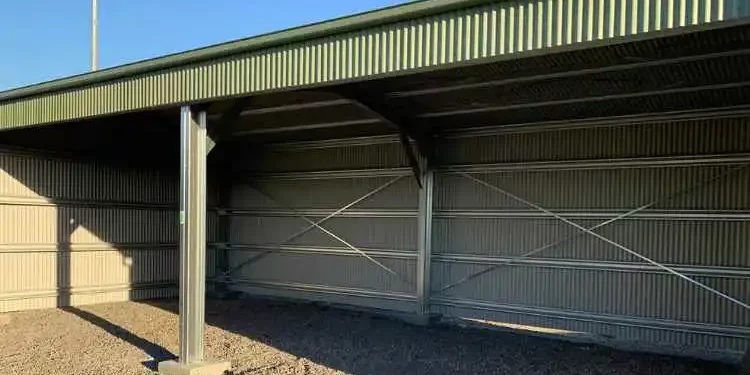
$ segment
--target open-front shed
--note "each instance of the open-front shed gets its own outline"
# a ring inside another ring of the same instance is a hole
[[[76,76],[0,93],[0,312],[180,295],[181,367],[201,362],[204,297],[206,290],[329,302],[383,310],[423,324],[438,316],[550,328],[561,335],[638,342],[644,349],[740,358],[750,339],[750,140],[750,7],[744,0],[559,0],[471,1],[423,1]]]

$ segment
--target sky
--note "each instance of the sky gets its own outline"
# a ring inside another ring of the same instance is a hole
[[[407,2],[400,0],[99,0],[99,68],[105,68],[232,40],[284,29]],[[90,0],[0,0],[0,91],[87,72],[90,68]]]

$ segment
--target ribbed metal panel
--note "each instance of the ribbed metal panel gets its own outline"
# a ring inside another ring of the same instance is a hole
[[[85,201],[143,203],[172,204],[177,205],[177,183],[176,175],[161,171],[107,166],[100,164],[35,155],[16,151],[0,149],[0,196],[5,197],[59,199]]]
[[[597,232],[659,262],[699,266],[750,267],[750,255],[748,251],[750,222],[722,221],[673,221],[651,220],[623,220],[601,228]],[[517,256],[556,242],[562,239],[576,236],[580,231],[554,219],[475,219],[454,218],[450,219],[435,219],[433,252],[451,254],[473,254],[491,256]],[[636,257],[590,236],[582,235],[534,255],[535,258],[590,260],[606,262],[618,262],[622,261],[641,262]],[[575,219],[576,223],[586,227],[592,227],[605,219],[587,220]]]
[[[259,193],[256,188],[291,207],[310,209],[324,209],[329,208],[331,212],[344,205],[359,198],[390,181],[393,177],[378,178],[320,179],[301,182],[289,180],[260,180],[251,182],[252,185],[237,184],[233,190],[231,208],[240,209],[272,209],[283,208],[277,203]],[[418,187],[412,176],[402,178],[387,188],[359,203],[353,208],[362,209],[416,209],[416,202]]]
[[[322,167],[326,170],[361,169],[372,169],[408,166],[408,160],[401,144],[376,144],[355,146],[319,148],[302,150],[296,149],[281,149],[271,148],[259,154],[250,155],[246,158],[255,158],[256,162],[238,166],[249,172],[257,173],[319,171]]]
[[[708,167],[604,169],[590,170],[569,170],[530,172],[521,171],[491,174],[476,174],[477,178],[549,209],[564,211],[594,212],[598,210],[611,210],[625,212],[648,203],[656,202],[652,209],[718,210],[750,210],[750,198],[746,193],[750,187],[750,169],[733,169],[739,167],[713,166]],[[464,209],[532,209],[518,201],[483,187],[460,175],[441,175],[435,199],[438,210]],[[713,182],[705,183],[714,178]]]
[[[416,220],[412,218],[333,218],[321,225],[353,245],[399,250],[416,250]],[[278,243],[311,225],[307,222],[299,218],[279,217],[232,217],[230,223],[231,232],[230,241],[234,243],[249,244],[273,244]],[[342,246],[341,242],[315,228],[294,240],[291,244],[318,246]],[[312,217],[311,220],[319,220],[323,217]]]
[[[232,287],[256,294],[282,296],[403,310],[412,304],[416,269],[417,227],[416,215],[418,187],[412,177],[351,177],[337,178],[329,173],[345,169],[366,171],[375,169],[386,171],[408,165],[402,147],[397,143],[352,145],[344,144],[309,149],[294,147],[273,147],[257,150],[253,154],[237,160],[237,164],[256,174],[236,173],[229,202],[229,258],[230,268],[260,254],[265,255],[232,273]],[[321,225],[356,249],[315,228],[285,244],[285,240],[311,225],[297,215],[303,212],[310,220],[317,221],[379,188],[383,189],[349,208],[361,213],[357,215],[342,215],[331,218]],[[270,178],[268,172],[275,174],[293,172],[319,175],[314,179]],[[395,272],[396,276],[365,257],[362,251]]]
[[[178,224],[175,212],[132,209],[85,208],[75,207],[44,207],[7,205],[2,207],[0,215],[3,225],[0,234],[3,243],[12,244],[78,243],[176,243],[177,237],[175,230]]]
[[[401,278],[391,275],[375,264],[362,257],[313,254],[269,254],[262,260],[247,266],[237,273],[236,278],[247,280],[272,281],[307,284],[325,286],[336,286],[402,293],[412,293],[416,267],[415,260],[405,260],[375,257],[380,262],[384,264],[398,274]],[[259,253],[248,251],[239,252],[233,251],[230,257],[230,265],[237,264]],[[328,269],[330,272],[321,272]]]
[[[616,272],[589,270],[556,269],[517,266],[504,268],[448,290],[436,297],[459,297],[474,300],[553,308],[602,314],[655,318],[729,326],[746,327],[750,322],[750,312],[742,308],[671,275],[629,272]],[[481,266],[439,264],[432,268],[435,279],[434,288],[442,287],[442,282],[459,279],[482,268]],[[700,277],[701,281],[735,296],[747,296],[750,291],[748,280],[743,278],[720,278]]]
[[[122,168],[83,162],[30,152],[1,151],[0,156],[0,226],[0,311],[49,307],[173,295],[178,273],[177,222],[175,205],[176,180],[174,176],[157,170]]]
[[[654,267],[637,267],[647,263],[621,250],[529,206],[460,175],[461,170],[472,171],[472,176],[568,218],[586,228],[650,203],[647,210],[597,229],[598,233],[656,261],[665,263],[712,287],[745,301],[750,294],[748,245],[750,241],[750,224],[747,220],[750,207],[750,170],[741,167],[748,162],[732,162],[730,156],[750,152],[748,122],[743,115],[701,119],[619,124],[615,121],[605,126],[588,126],[570,122],[548,127],[498,128],[464,136],[457,134],[442,141],[440,152],[445,170],[436,179],[433,233],[433,311],[464,317],[476,317],[576,331],[623,340],[641,340],[647,343],[692,347],[705,345],[711,349],[729,351],[745,350],[749,337],[750,312]],[[508,265],[497,259],[518,256],[569,237],[575,238],[547,249],[524,262]],[[681,155],[724,157],[725,164],[702,164],[676,158]],[[488,268],[493,270],[440,292],[443,288]],[[620,162],[628,157],[632,161],[628,166]],[[547,167],[539,166],[544,162],[554,162]]]
[[[525,0],[521,1],[502,1],[384,25],[277,47],[263,49],[223,59],[185,66],[92,86],[4,103],[0,107],[0,127],[5,128],[45,123],[134,110],[144,108],[294,87],[299,87],[422,69],[497,56],[638,34],[736,18],[747,14],[747,9],[740,0]]]
[[[578,159],[644,157],[699,154],[738,153],[750,151],[750,145],[747,141],[750,137],[750,122],[746,116],[728,118],[674,121],[627,126],[611,126],[594,129],[576,128],[576,120],[569,121],[569,126],[573,129],[535,132],[531,128],[514,134],[513,129],[508,129],[507,134],[485,137],[476,137],[445,140],[441,155],[442,160],[448,164],[486,163],[542,160],[573,160]]]
[[[616,345],[615,338],[622,343],[625,350],[632,350],[634,342],[642,350],[699,357],[713,360],[736,361],[746,350],[747,340],[743,338],[708,334],[687,330],[666,329],[660,324],[651,324],[647,321],[639,320],[629,324],[623,323],[625,316],[606,316],[571,314],[567,311],[551,309],[547,310],[509,308],[505,305],[499,304],[486,306],[464,301],[436,300],[431,311],[450,317],[481,319],[494,322],[522,324],[531,327],[542,327],[563,330],[564,334],[576,339],[585,339],[589,337],[596,342],[606,342],[610,345]]]

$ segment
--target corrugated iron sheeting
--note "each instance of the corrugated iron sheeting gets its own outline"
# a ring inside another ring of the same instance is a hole
[[[381,268],[370,261],[360,256],[345,256],[314,254],[283,253],[268,254],[264,259],[249,265],[237,272],[234,277],[245,280],[272,281],[288,283],[298,283],[321,286],[340,286],[350,288],[368,289],[383,292],[406,293],[413,293],[416,267],[415,260],[404,260],[374,257],[402,277],[400,278],[386,272]],[[252,251],[232,252],[230,266],[235,265],[259,253]]]
[[[487,163],[544,160],[568,160],[598,158],[617,158],[749,152],[750,148],[747,141],[750,137],[750,122],[745,115],[733,118],[672,121],[625,126],[612,126],[593,129],[570,129],[539,131],[532,134],[513,134],[513,129],[508,129],[507,133],[489,137],[444,140],[441,150],[441,161],[448,164]],[[570,127],[575,128],[578,123],[574,120],[568,120]],[[677,173],[669,170],[662,173]],[[647,176],[652,179],[658,176]],[[688,176],[691,180],[695,176]]]
[[[462,114],[468,111],[489,111],[486,107],[523,105],[590,97],[595,98],[610,95],[637,94],[676,88],[698,88],[703,86],[750,81],[750,73],[742,68],[750,64],[750,52],[739,50],[730,54],[710,56],[698,61],[688,61],[665,63],[660,66],[641,66],[625,69],[612,67],[613,71],[574,75],[569,77],[553,77],[546,79],[512,81],[513,77],[502,77],[507,79],[506,83],[467,88],[458,92],[452,90],[441,93],[400,97],[396,101],[402,108],[406,108],[412,113],[431,118],[447,115],[456,110]],[[568,69],[574,72],[583,68],[567,62]],[[496,77],[477,75],[488,82]]]
[[[515,266],[502,268],[450,289],[435,297],[457,297],[473,300],[515,304],[523,306],[553,308],[602,314],[643,317],[741,327],[746,327],[750,321],[750,313],[745,309],[671,275],[633,272],[613,272],[593,270],[543,268],[539,267]],[[433,268],[434,288],[443,287],[442,282],[459,279],[482,268],[478,265],[450,264],[439,263]],[[699,277],[701,281],[735,296],[744,296],[749,294],[748,280],[744,278],[729,278]]]
[[[286,172],[299,172],[329,170],[366,169],[389,168],[409,166],[408,160],[401,144],[377,144],[371,145],[325,148],[320,148],[312,150],[300,149],[293,149],[287,150],[270,148],[266,151],[258,152],[251,150],[243,150],[236,156],[241,160],[253,160],[253,163],[238,163],[232,167],[238,172],[259,173]]]
[[[289,206],[310,209],[323,209],[330,208],[332,212],[341,206],[360,197],[390,181],[394,177],[379,177],[375,178],[318,179],[301,182],[290,180],[260,180],[251,181],[246,185],[238,183],[233,191],[230,207],[238,209],[273,209],[282,208],[279,204],[260,194],[255,188],[268,192],[276,199]],[[417,201],[418,187],[413,178],[403,177],[371,198],[358,203],[354,208],[361,209],[417,209]]]
[[[717,108],[748,105],[746,99],[750,94],[750,83],[740,82],[719,86],[705,86],[698,88],[689,88],[678,91],[656,92],[635,92],[627,96],[601,97],[594,96],[541,103],[527,103],[501,107],[494,111],[433,118],[429,121],[430,125],[437,128],[450,129],[458,127],[495,126],[561,120],[569,120],[679,111]]]
[[[522,1],[504,1],[395,23],[289,45],[264,49],[225,59],[181,67],[93,86],[4,103],[0,107],[0,127],[7,128],[61,121],[159,106],[293,87],[299,87],[420,69],[497,56],[603,39],[607,39],[736,18],[748,13],[740,0],[527,0]]]
[[[240,167],[253,173],[235,173],[228,210],[230,215],[229,258],[230,268],[261,253],[265,255],[232,273],[231,284],[235,288],[257,294],[291,297],[403,310],[413,310],[416,272],[417,225],[416,215],[418,187],[412,177],[404,177],[352,207],[361,213],[357,216],[336,216],[321,225],[358,249],[356,250],[316,228],[279,247],[284,240],[310,226],[309,222],[295,216],[295,212],[310,212],[308,219],[316,221],[384,185],[395,177],[332,178],[326,173],[344,170],[387,170],[408,165],[400,144],[378,144],[346,145],[310,149],[273,146],[235,160]],[[274,174],[295,171],[300,175],[311,174],[319,176],[312,180],[268,178]],[[397,277],[362,255],[361,250],[395,272]],[[383,215],[379,212],[390,212],[400,210],[397,215]]]
[[[512,172],[476,175],[482,180],[550,209],[562,211],[594,212],[604,210],[620,211],[625,212],[656,200],[653,209],[686,210],[746,210],[750,205],[750,198],[746,193],[750,187],[750,168],[715,166],[689,168],[646,168],[542,171],[536,172]],[[442,175],[435,195],[439,210],[490,209],[506,210],[531,208],[515,200],[476,184],[459,175]],[[711,183],[706,184],[688,191],[683,191],[723,174],[727,175]]]
[[[639,349],[673,354],[678,352],[684,355],[734,361],[746,351],[747,339],[722,335],[713,335],[687,330],[682,331],[665,327],[661,322],[635,321],[631,323],[623,323],[623,318],[616,316],[580,316],[580,314],[571,314],[567,311],[533,309],[533,313],[527,309],[523,312],[504,306],[483,306],[479,308],[470,303],[466,304],[445,300],[433,305],[433,312],[450,316],[481,319],[500,322],[522,324],[532,327],[545,327],[569,331],[563,335],[575,339],[591,337],[598,341],[604,341],[611,345],[617,345],[611,338],[616,338],[625,344],[625,350],[632,350],[632,343],[636,343]],[[620,324],[612,324],[619,320]],[[690,343],[688,347],[685,343]]]
[[[581,232],[552,218],[542,219],[478,219],[435,219],[433,253],[462,254],[472,254],[484,256],[518,256],[568,237],[576,238],[534,255],[534,258],[589,260],[607,262],[639,262],[640,260],[615,247],[590,236],[583,235],[574,237]],[[747,250],[750,230],[750,221],[706,221],[696,220],[686,221],[630,219],[616,222],[601,228],[597,232],[654,260],[670,264],[692,265],[698,268],[717,266],[750,268],[750,254]],[[607,219],[602,218],[592,220],[574,219],[575,222],[585,227],[592,227]]]
[[[625,264],[646,264],[624,251],[585,234],[534,255],[533,262],[499,266],[489,272],[445,290],[440,289],[501,262],[492,259],[517,256],[580,233],[575,228],[529,207],[455,173],[440,173],[436,183],[433,237],[433,311],[464,316],[533,324],[614,337],[618,340],[639,339],[655,344],[694,346],[703,343],[716,350],[744,350],[750,335],[750,312],[669,274],[648,267],[628,268]],[[644,218],[635,215],[600,228],[596,232],[655,260],[686,269],[691,277],[741,299],[750,295],[748,245],[750,241],[749,200],[750,170],[729,166],[660,166],[608,169],[605,161],[599,168],[587,170],[561,167],[538,171],[479,173],[474,176],[555,212],[567,212],[576,223],[587,228],[651,202],[658,202],[642,213],[665,212],[668,217]],[[481,137],[457,136],[442,141],[441,153],[444,163],[461,165],[540,161],[611,160],[621,158],[672,157],[678,155],[734,155],[749,152],[747,118],[733,118],[659,122],[645,124],[576,129],[575,120],[565,129],[535,131],[531,126],[518,133],[511,128],[498,129],[495,134]],[[736,216],[726,219],[711,218],[711,211]],[[658,200],[692,187],[693,190],[671,199]],[[696,185],[733,170],[705,187]],[[607,217],[596,216],[604,212],[614,213]]]
[[[416,220],[412,218],[331,218],[322,226],[331,231],[353,245],[406,251],[416,249]],[[299,218],[289,217],[269,217],[241,216],[231,218],[230,224],[231,232],[230,241],[234,243],[247,244],[276,244],[304,229],[311,224]],[[314,246],[342,246],[341,242],[317,229],[313,229],[291,242],[291,244]],[[322,219],[322,217],[309,217],[313,221]],[[333,208],[331,212],[337,210]]]
[[[22,152],[3,150],[0,154],[0,230],[0,311],[113,301],[174,295],[178,271],[176,196],[176,179],[172,175],[156,170],[115,167],[101,164],[84,162],[32,152]]]

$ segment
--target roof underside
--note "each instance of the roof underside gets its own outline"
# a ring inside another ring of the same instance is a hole
[[[491,2],[442,0],[416,3],[330,22],[67,79],[0,94],[0,130],[64,122],[119,123],[112,115],[148,111],[149,122],[171,117],[175,107],[188,103],[205,103],[217,119],[236,97],[253,96],[233,135],[269,141],[383,133],[379,118],[342,97],[339,89],[349,86],[369,94],[431,132],[455,127],[512,124],[560,119],[627,114],[636,109],[644,111],[731,105],[745,94],[748,39],[745,25],[746,2],[742,0],[534,0]]]

